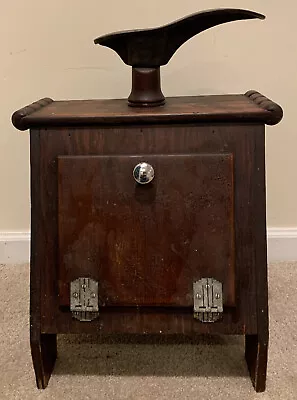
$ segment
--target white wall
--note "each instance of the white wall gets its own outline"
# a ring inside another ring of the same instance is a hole
[[[296,19],[297,2],[292,0],[284,2],[273,0],[231,0],[227,1],[185,0],[151,0],[147,2],[136,0],[115,1],[85,0],[53,0],[47,1],[29,0],[1,1],[0,29],[1,51],[0,73],[1,91],[0,137],[0,232],[29,231],[29,147],[28,132],[21,133],[14,129],[10,122],[11,113],[16,110],[40,98],[49,96],[55,99],[74,99],[128,97],[130,86],[130,68],[124,65],[115,53],[108,49],[93,45],[93,39],[105,33],[120,30],[158,26],[199,10],[220,7],[246,8],[266,14],[268,20],[236,22],[212,29],[193,39],[182,47],[167,66],[163,68],[163,90],[166,95],[189,95],[223,93],[242,93],[250,89],[256,89],[282,105],[285,111],[285,118],[279,126],[267,128],[267,164],[268,224],[272,227],[297,227],[296,186],[296,158],[297,136],[295,132],[295,98],[297,91],[297,53],[296,49],[297,27]]]

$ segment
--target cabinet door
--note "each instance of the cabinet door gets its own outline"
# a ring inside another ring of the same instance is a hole
[[[164,154],[158,155],[92,156],[62,156],[58,159],[59,291],[61,305],[69,305],[69,290],[70,282],[80,277],[90,277],[99,282],[99,305],[104,306],[171,306],[186,307],[193,306],[193,282],[204,277],[211,277],[223,283],[224,305],[235,306],[234,227],[234,216],[233,159],[231,154]],[[135,165],[144,161],[152,165],[155,172],[154,181],[145,185],[138,184],[132,175]]]

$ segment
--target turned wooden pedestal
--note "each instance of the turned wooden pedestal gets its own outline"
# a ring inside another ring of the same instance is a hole
[[[46,388],[56,360],[56,335],[60,333],[77,333],[206,334],[225,334],[246,335],[246,360],[256,391],[265,390],[268,340],[268,323],[265,190],[265,124],[277,124],[282,118],[281,108],[255,91],[241,95],[170,98],[163,107],[148,109],[129,108],[125,100],[66,101],[41,100],[15,113],[12,121],[19,130],[30,129],[31,151],[31,201],[32,205],[31,268],[31,347],[38,388]],[[204,323],[194,318],[193,282],[212,277],[223,284],[223,312],[218,322]],[[70,307],[70,283],[81,277],[91,278],[98,282],[99,317],[84,323],[73,317]],[[145,161],[154,167],[156,177],[147,185],[137,184],[132,175],[135,165]]]

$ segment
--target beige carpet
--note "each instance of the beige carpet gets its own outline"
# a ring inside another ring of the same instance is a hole
[[[270,346],[267,389],[264,394],[256,394],[251,385],[243,355],[243,342],[241,338],[209,338],[194,344],[189,342],[183,343],[181,338],[175,338],[165,343],[157,340],[139,344],[134,339],[122,338],[118,344],[115,338],[110,338],[108,343],[96,343],[99,338],[81,336],[59,337],[59,356],[54,373],[46,390],[40,391],[36,389],[30,354],[28,316],[29,274],[29,266],[0,265],[0,333],[1,337],[0,352],[0,400],[15,399],[26,400],[43,399],[76,400],[99,399],[146,400],[195,399],[232,399],[236,400],[261,399],[297,400],[297,263],[272,264],[269,269],[270,288],[269,292],[270,310]]]

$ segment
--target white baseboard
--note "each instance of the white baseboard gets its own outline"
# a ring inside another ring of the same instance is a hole
[[[286,261],[297,261],[297,228],[268,228],[268,258],[269,262]],[[30,232],[0,232],[0,263],[3,264],[8,263],[13,264],[28,263],[30,258]]]
[[[268,228],[268,258],[269,262],[286,261],[297,261],[297,228]]]
[[[5,264],[7,263],[12,264],[16,264],[25,263],[29,262],[30,256],[30,232],[0,232],[0,264]]]

